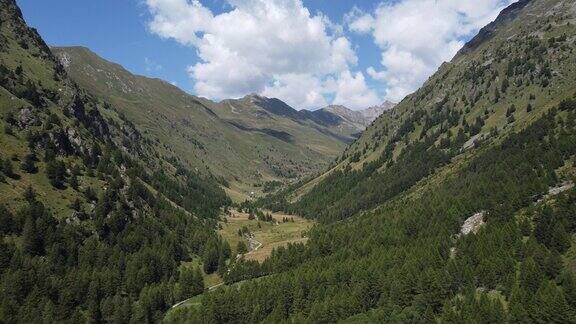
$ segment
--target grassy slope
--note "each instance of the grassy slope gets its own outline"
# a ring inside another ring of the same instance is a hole
[[[508,62],[515,58],[523,59],[526,53],[520,47],[525,46],[530,36],[536,36],[539,40],[544,41],[567,34],[569,38],[568,43],[573,42],[574,28],[566,23],[574,23],[574,19],[564,17],[558,12],[541,12],[541,8],[548,7],[556,0],[538,1],[528,7],[531,12],[524,12],[521,19],[517,19],[511,24],[499,29],[494,38],[482,43],[471,51],[464,51],[455,57],[452,62],[443,64],[437,72],[417,91],[405,99],[390,113],[383,114],[363,136],[346,151],[348,156],[367,148],[367,152],[356,165],[360,165],[380,154],[400,125],[416,111],[431,111],[448,94],[454,110],[464,111],[467,122],[472,124],[477,116],[482,116],[486,110],[490,112],[480,133],[487,133],[494,127],[506,133],[524,128],[539,115],[561,101],[566,93],[570,93],[570,89],[576,89],[576,70],[574,58],[564,50],[557,49],[545,54],[554,76],[552,86],[544,87],[538,84],[514,86],[514,78],[509,78],[510,90],[501,94],[501,100],[494,102],[494,92],[506,77]],[[463,75],[475,66],[486,66],[488,70],[477,84]],[[513,104],[517,109],[515,116],[516,122],[510,126],[506,119],[506,111]],[[466,104],[459,98],[465,95],[470,102],[470,97],[480,93],[480,99],[472,105]],[[421,122],[417,122],[415,131],[409,133],[412,141],[416,138]],[[498,72],[497,78],[489,83],[487,73]],[[448,129],[454,134],[462,126],[458,125]],[[534,108],[531,114],[525,108],[529,102]],[[350,164],[348,159],[341,166]],[[530,95],[534,95],[535,99],[530,101]],[[503,51],[503,56],[497,53]],[[549,23],[553,28],[548,29]]]
[[[169,157],[175,156],[188,166],[223,177],[230,182],[230,194],[238,200],[246,199],[246,194],[268,181],[293,178],[319,171],[344,149],[345,143],[333,136],[323,133],[324,129],[314,123],[301,123],[287,117],[276,115],[267,118],[255,119],[253,113],[262,112],[261,108],[237,101],[241,114],[232,113],[227,103],[215,103],[205,99],[191,96],[163,81],[133,75],[118,65],[106,61],[84,48],[54,48],[53,50],[65,64],[72,77],[81,85],[114,104],[133,122],[144,131],[144,136],[153,142],[161,143],[158,148],[161,155]],[[289,142],[267,134],[262,129],[269,129],[289,133],[292,137]],[[249,129],[243,129],[230,125],[231,121]]]
[[[63,191],[55,190],[49,183],[45,175],[45,164],[41,162],[37,163],[38,172],[34,174],[29,174],[21,171],[19,166],[21,160],[29,151],[25,137],[25,132],[20,132],[16,130],[12,136],[3,132],[0,136],[0,153],[3,158],[17,156],[19,160],[13,161],[14,170],[17,175],[17,179],[6,178],[6,182],[0,182],[0,204],[7,204],[12,209],[16,209],[22,202],[20,197],[27,186],[32,185],[38,193],[39,197],[55,215],[62,215],[69,210],[68,206],[79,195],[69,188]],[[0,62],[11,71],[21,65],[26,78],[42,84],[45,89],[59,92],[61,96],[60,103],[48,102],[48,109],[61,116],[56,104],[65,104],[70,102],[74,91],[69,82],[53,80],[54,67],[50,60],[41,56],[42,50],[37,43],[30,39],[27,40],[29,48],[20,47],[19,42],[26,35],[18,35],[13,32],[13,26],[7,21],[2,27],[2,34],[5,38],[5,51],[0,51]],[[0,86],[0,113],[2,128],[6,126],[5,117],[10,113],[17,113],[19,108],[34,108],[31,104],[25,100],[19,98]],[[80,177],[80,183],[90,184],[91,180]],[[67,123],[66,118],[63,123]]]

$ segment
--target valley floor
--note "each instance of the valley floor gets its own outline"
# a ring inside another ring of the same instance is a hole
[[[307,241],[306,232],[314,225],[313,221],[305,219],[301,217],[279,213],[270,213],[274,221],[270,222],[260,221],[256,219],[250,219],[249,214],[240,212],[236,210],[232,210],[229,216],[226,217],[226,222],[221,223],[222,229],[218,232],[223,238],[227,240],[235,253],[237,253],[236,247],[240,241],[244,241],[249,248],[249,252],[244,255],[244,258],[248,260],[255,260],[261,262],[267,258],[275,248],[286,246],[290,243],[302,243]],[[249,234],[241,236],[237,233],[244,228],[248,229]]]

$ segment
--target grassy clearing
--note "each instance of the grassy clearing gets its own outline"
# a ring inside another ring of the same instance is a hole
[[[314,222],[297,216],[289,215],[279,213],[271,214],[275,221],[275,223],[255,220],[250,220],[248,214],[232,211],[231,215],[226,218],[226,222],[221,222],[222,228],[219,232],[222,237],[227,240],[232,248],[233,255],[237,254],[237,248],[238,242],[243,241],[248,244],[246,239],[238,235],[238,231],[245,226],[254,234],[254,239],[263,244],[255,251],[250,252],[245,255],[246,259],[262,262],[272,253],[273,249],[293,243],[306,241],[305,233],[313,226]],[[294,221],[283,222],[284,217]]]
[[[181,263],[183,267],[186,267],[199,268],[202,273],[204,280],[204,284],[205,288],[209,288],[216,285],[223,283],[222,279],[217,273],[207,274],[203,271],[203,264],[200,258],[196,257],[190,262]]]

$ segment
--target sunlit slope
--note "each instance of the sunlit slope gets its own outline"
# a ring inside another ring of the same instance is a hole
[[[157,145],[161,155],[175,158],[192,168],[197,168],[202,172],[209,172],[222,179],[223,185],[228,186],[234,191],[245,194],[251,191],[259,191],[263,184],[270,181],[290,181],[321,170],[334,158],[339,155],[352,138],[331,131],[311,120],[301,120],[299,112],[276,99],[265,99],[283,105],[290,114],[272,110],[251,101],[250,96],[240,100],[230,100],[219,103],[190,95],[164,81],[134,75],[118,65],[104,60],[86,48],[72,47],[68,48],[52,48],[75,81],[92,92],[114,104],[129,120],[142,129],[144,137]]]
[[[574,3],[547,1],[520,1],[503,11],[497,20],[483,29],[450,63],[446,63],[418,90],[407,97],[392,110],[381,115],[339,159],[337,165],[321,176],[321,180],[312,180],[311,185],[304,183],[284,192],[282,198],[275,200],[279,207],[285,201],[299,201],[289,207],[313,217],[346,218],[362,210],[368,210],[408,189],[443,166],[455,161],[464,156],[474,156],[482,147],[497,143],[512,132],[522,129],[576,91],[576,58],[574,54]]]

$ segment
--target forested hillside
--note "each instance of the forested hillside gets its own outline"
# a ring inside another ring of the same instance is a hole
[[[552,1],[519,1],[504,11],[496,21],[482,30],[479,35],[469,42],[450,63],[446,63],[417,91],[405,99],[394,109],[383,114],[340,158],[337,164],[322,176],[307,183],[298,184],[273,199],[275,207],[330,221],[347,218],[362,210],[369,210],[415,185],[443,166],[453,164],[476,154],[484,147],[499,143],[507,136],[524,128],[563,100],[572,96],[576,87],[576,68],[574,54],[574,9],[571,3]],[[559,3],[564,12],[553,6]]]
[[[14,0],[0,0],[0,110],[2,131],[0,138],[0,323],[74,322],[156,322],[173,303],[204,291],[200,269],[180,266],[181,262],[196,257],[201,259],[205,273],[223,270],[224,261],[230,257],[230,247],[216,235],[215,228],[220,209],[231,203],[212,175],[191,171],[176,160],[161,158],[156,145],[144,139],[141,131],[111,104],[87,92],[70,80],[64,69],[35,30],[27,27]]]
[[[575,322],[576,307],[574,222],[576,131],[576,62],[575,43],[576,3],[559,0],[524,0],[516,3],[504,11],[495,22],[482,30],[450,63],[446,63],[422,88],[380,118],[347,151],[333,168],[317,179],[297,185],[260,201],[261,205],[302,214],[324,222],[308,233],[310,239],[306,245],[297,244],[278,250],[264,263],[237,262],[226,277],[228,283],[243,282],[205,295],[197,306],[179,310],[177,318],[185,322],[393,322],[440,322],[525,323]]]

